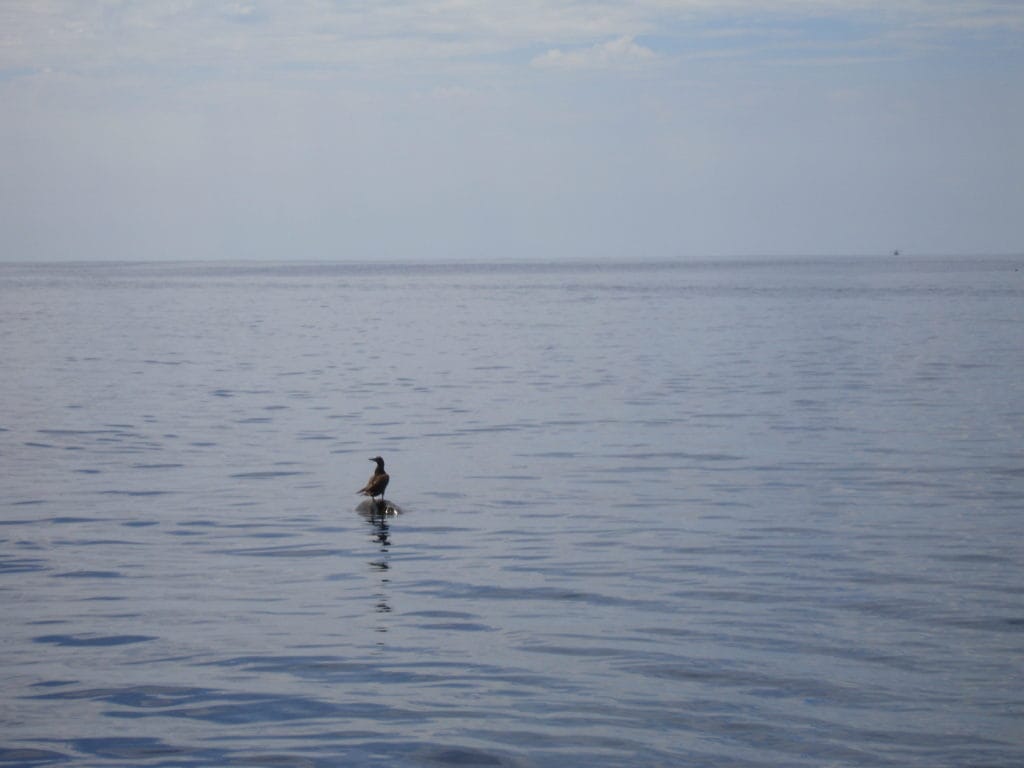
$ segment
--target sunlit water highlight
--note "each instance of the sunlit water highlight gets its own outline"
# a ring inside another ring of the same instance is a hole
[[[478,766],[1018,766],[1024,763],[1024,277],[1013,259],[804,260],[632,265],[0,265],[0,540],[1,676],[0,764],[35,766]],[[386,495],[402,514],[377,515],[356,496],[380,453],[393,479]]]

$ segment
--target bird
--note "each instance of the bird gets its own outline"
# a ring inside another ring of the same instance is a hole
[[[375,502],[375,497],[380,496],[382,501],[384,492],[389,482],[389,476],[384,469],[384,460],[379,456],[369,459],[377,464],[374,473],[364,487],[356,493],[371,497]]]

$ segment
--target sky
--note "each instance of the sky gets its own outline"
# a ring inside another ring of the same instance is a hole
[[[371,260],[659,259],[788,255],[1024,253],[1024,3],[1019,0],[550,0],[320,0],[209,2],[176,0],[0,0],[0,260]]]

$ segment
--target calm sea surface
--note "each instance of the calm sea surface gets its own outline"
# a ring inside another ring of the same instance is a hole
[[[780,260],[630,265],[0,265],[0,764],[23,766],[764,766],[966,766],[1016,768],[1024,764],[1024,263],[1019,259]],[[378,453],[392,476],[387,498],[402,513],[378,518],[358,503]]]

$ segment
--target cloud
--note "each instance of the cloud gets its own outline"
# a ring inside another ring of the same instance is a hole
[[[568,50],[552,49],[532,60],[532,66],[545,69],[579,70],[633,68],[650,62],[656,58],[656,54],[650,49],[635,42],[633,36],[624,36],[585,48]]]
[[[517,0],[398,0],[382,3],[348,0],[228,0],[220,5],[184,0],[0,0],[0,168],[0,258],[274,255],[463,254],[577,253],[782,250],[820,247],[857,251],[866,234],[913,249],[906,233],[916,221],[922,250],[932,246],[1019,250],[1024,106],[1020,96],[1024,2],[988,0],[633,0]]]
[[[757,57],[765,50],[801,53],[805,45],[822,41],[822,28],[843,31],[866,51],[881,46],[895,57],[917,55],[923,47],[942,50],[970,36],[1008,46],[1024,27],[1024,3],[995,0],[943,0],[898,4],[885,0],[636,0],[627,4],[608,0],[524,0],[514,3],[495,3],[484,0],[405,0],[393,3],[327,3],[316,0],[297,0],[284,6],[264,0],[235,0],[221,5],[153,0],[85,4],[71,0],[6,0],[0,4],[0,76],[49,71],[73,73],[103,81],[120,72],[173,80],[183,70],[216,80],[284,73],[293,78],[320,71],[466,65],[466,70],[498,64],[556,69],[609,69],[639,66],[680,53]],[[657,54],[636,40],[657,41]],[[844,60],[851,51],[835,51]],[[753,25],[757,34],[744,34]]]

